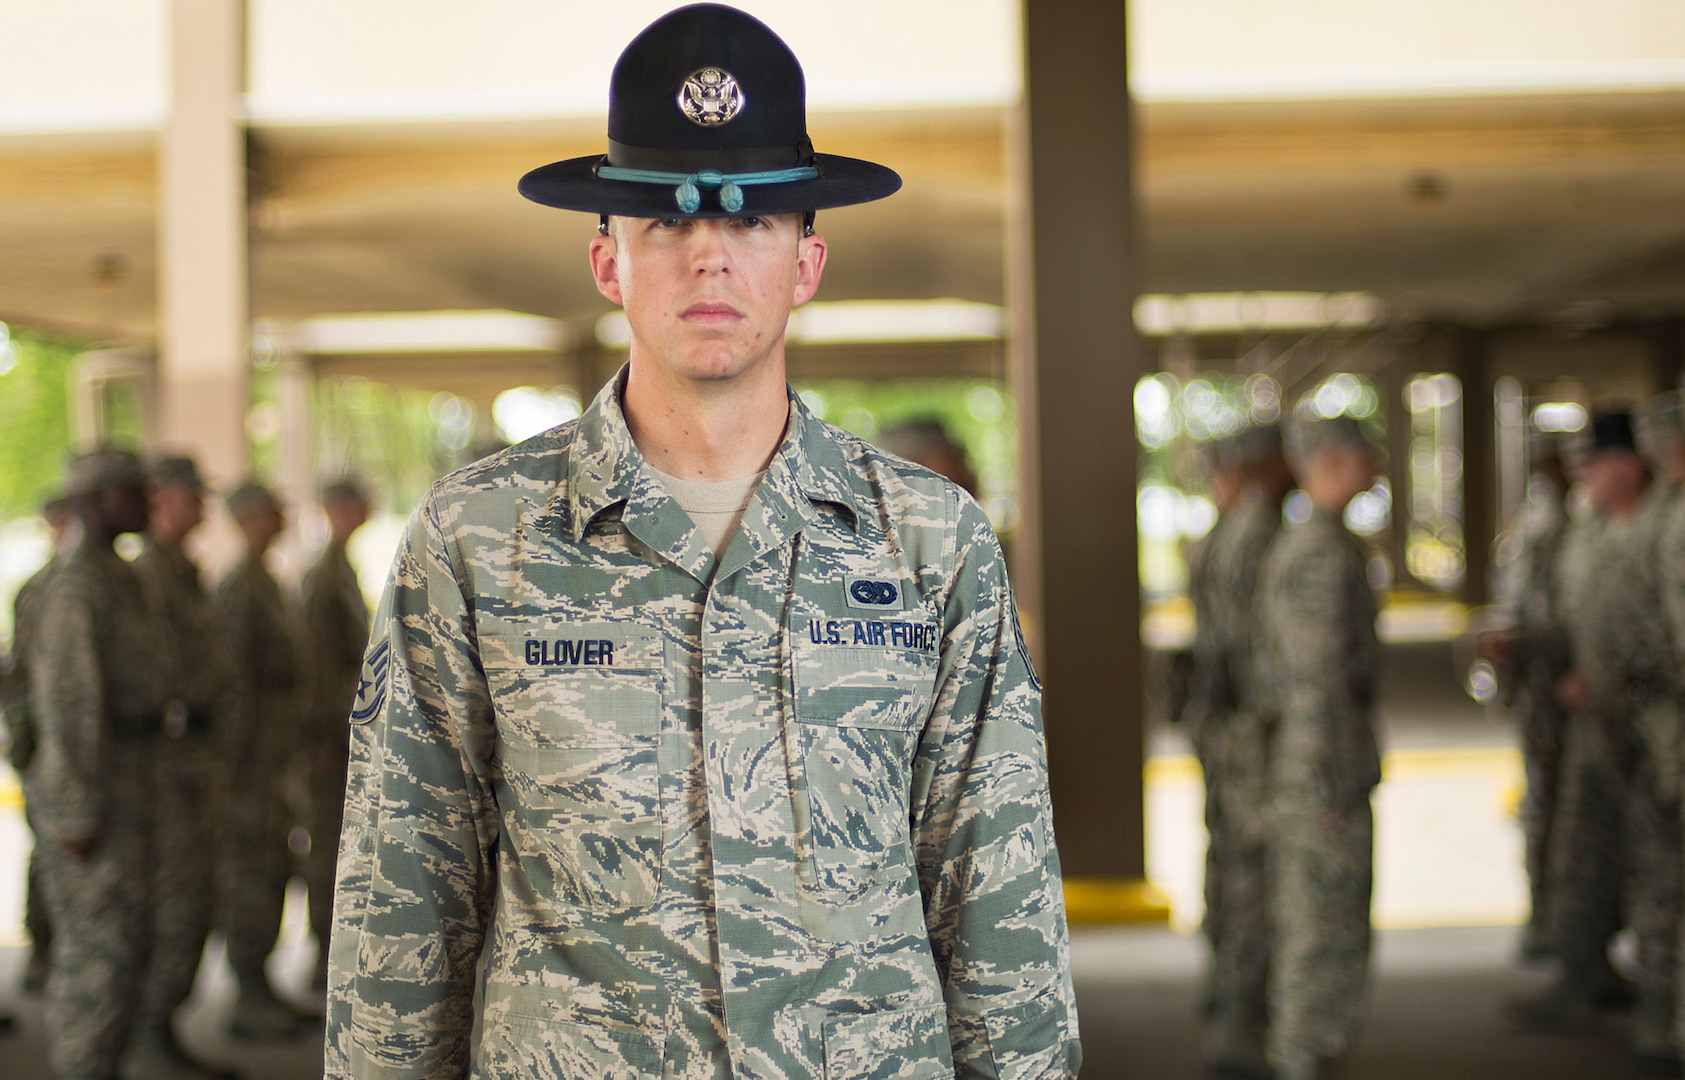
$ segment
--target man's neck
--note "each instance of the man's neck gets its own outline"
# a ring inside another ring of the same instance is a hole
[[[1342,517],[1346,507],[1359,492],[1351,492],[1344,486],[1331,484],[1325,485],[1310,481],[1305,489],[1314,507],[1338,518]]]
[[[1607,511],[1612,518],[1619,521],[1629,520],[1636,515],[1651,487],[1648,482],[1634,490],[1622,493],[1610,502]]]
[[[662,378],[660,373],[640,367],[635,357],[629,368],[622,406],[630,432],[640,452],[655,468],[684,480],[718,481],[735,479],[765,470],[781,441],[788,421],[788,397],[781,363],[761,365],[763,370],[718,383]]]

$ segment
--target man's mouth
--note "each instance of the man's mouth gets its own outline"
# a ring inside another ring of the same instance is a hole
[[[681,318],[689,322],[704,324],[722,324],[735,321],[742,317],[742,313],[731,304],[715,301],[699,301],[682,310]]]

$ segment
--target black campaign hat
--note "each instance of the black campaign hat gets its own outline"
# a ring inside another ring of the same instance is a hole
[[[798,60],[786,44],[759,20],[725,5],[706,3],[679,8],[652,23],[625,48],[614,68],[610,83],[607,154],[563,160],[530,171],[518,183],[523,197],[557,208],[623,216],[705,218],[806,212],[876,200],[896,192],[901,178],[889,168],[858,159],[814,153],[806,130],[804,77]]]
[[[1631,412],[1623,409],[1600,414],[1593,419],[1589,439],[1583,451],[1587,457],[1608,450],[1622,450],[1636,453],[1638,448],[1635,429]]]

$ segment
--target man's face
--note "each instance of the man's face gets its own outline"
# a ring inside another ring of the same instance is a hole
[[[343,545],[353,533],[368,520],[368,504],[360,499],[342,497],[329,500],[322,507],[329,522],[331,535],[334,541]]]
[[[263,554],[284,530],[285,522],[283,511],[278,506],[268,505],[248,510],[237,519],[237,523],[247,542],[249,550],[257,554]]]
[[[719,219],[612,218],[609,236],[594,239],[589,250],[594,279],[601,294],[625,309],[630,329],[633,364],[650,364],[662,377],[693,382],[726,382],[759,369],[771,357],[780,356],[790,309],[810,299],[818,287],[827,249],[822,237],[802,237],[799,215]]]
[[[169,483],[154,487],[149,494],[150,516],[150,531],[163,544],[177,546],[203,520],[203,497],[196,488],[176,483]]]
[[[148,502],[145,489],[138,483],[105,486],[94,493],[97,512],[107,532],[113,535],[145,531],[148,524]]]
[[[1381,462],[1379,456],[1368,447],[1346,444],[1326,448],[1324,460],[1335,489],[1344,494],[1344,501],[1348,502],[1359,494],[1371,488],[1381,475]]]
[[[1607,510],[1630,499],[1643,488],[1644,463],[1636,452],[1618,448],[1600,450],[1590,456],[1581,464],[1580,475],[1588,500],[1598,510]]]

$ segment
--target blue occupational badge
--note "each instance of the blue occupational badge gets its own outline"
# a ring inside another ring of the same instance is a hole
[[[903,609],[902,589],[896,582],[878,577],[847,575],[844,582],[849,607],[872,610]]]
[[[361,671],[358,688],[351,708],[350,719],[351,724],[367,724],[380,711],[387,694],[390,665],[390,646],[388,641],[382,640],[366,657]]]

